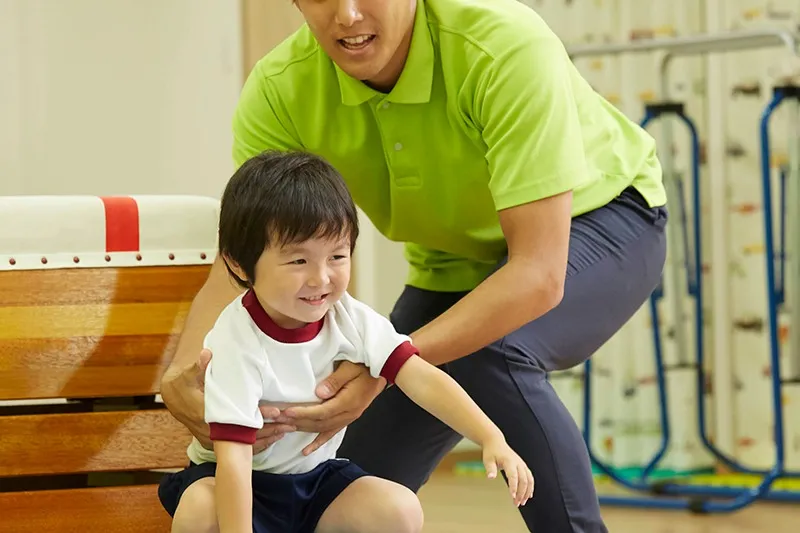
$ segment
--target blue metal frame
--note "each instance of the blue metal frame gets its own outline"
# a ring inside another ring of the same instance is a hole
[[[699,513],[728,512],[738,510],[759,499],[778,501],[800,501],[800,492],[770,490],[772,483],[780,477],[800,477],[800,473],[791,473],[784,470],[783,408],[781,402],[780,352],[777,311],[784,299],[785,231],[785,173],[781,173],[781,185],[780,282],[776,282],[772,211],[769,135],[769,122],[772,115],[787,95],[780,89],[776,89],[773,98],[762,114],[761,125],[762,192],[764,197],[765,249],[767,279],[771,375],[773,385],[772,400],[775,415],[774,436],[776,447],[776,461],[772,469],[766,471],[747,468],[725,454],[710,442],[707,430],[704,396],[705,375],[703,371],[704,357],[703,305],[702,296],[702,257],[700,211],[700,159],[699,140],[695,124],[684,114],[682,105],[648,106],[640,125],[644,127],[657,118],[670,114],[684,123],[690,133],[692,150],[693,234],[694,254],[690,265],[685,210],[680,204],[683,230],[689,295],[695,299],[695,337],[698,414],[698,427],[702,443],[720,462],[740,473],[764,475],[758,487],[749,489],[701,486],[665,482],[648,482],[648,477],[668,450],[670,435],[661,335],[659,329],[658,301],[663,297],[663,286],[659,286],[649,299],[653,326],[656,377],[660,404],[661,446],[636,480],[622,478],[596,458],[591,449],[590,433],[591,423],[591,359],[585,363],[584,391],[584,436],[591,460],[608,477],[628,489],[670,496],[688,496],[690,499],[655,497],[600,497],[600,504],[653,508],[686,509]],[[709,498],[733,498],[729,502],[710,501]],[[683,202],[682,185],[679,196]]]

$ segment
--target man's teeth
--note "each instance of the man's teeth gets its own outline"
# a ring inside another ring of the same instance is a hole
[[[358,45],[370,39],[370,36],[366,36],[362,35],[363,36],[351,37],[343,38],[342,41],[349,45]]]

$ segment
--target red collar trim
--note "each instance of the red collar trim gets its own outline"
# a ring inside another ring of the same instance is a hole
[[[267,335],[277,341],[284,343],[298,343],[307,342],[315,338],[322,328],[324,321],[324,317],[316,322],[308,324],[299,328],[290,329],[284,328],[275,323],[260,303],[253,290],[248,290],[242,299],[242,305],[248,312],[250,316],[260,330]]]

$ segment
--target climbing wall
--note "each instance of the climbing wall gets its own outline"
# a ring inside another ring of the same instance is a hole
[[[731,54],[724,58],[725,85],[722,97],[730,111],[727,115],[726,144],[728,186],[730,241],[729,251],[731,342],[734,378],[735,447],[733,453],[742,462],[762,468],[772,467],[775,455],[772,436],[774,420],[771,399],[766,277],[766,255],[761,187],[759,122],[765,106],[772,97],[772,86],[790,81],[798,82],[799,66],[783,51],[763,50]],[[796,28],[800,17],[800,3],[794,0],[739,0],[731,2],[725,17],[729,28],[755,29],[765,27]],[[772,148],[770,156],[775,238],[778,244],[781,224],[790,222],[789,211],[781,213],[780,190],[788,165],[790,124],[798,124],[791,103],[787,102],[775,112],[769,129]],[[785,441],[788,466],[800,471],[800,384],[785,386],[782,399],[787,427]],[[788,301],[779,321],[781,364],[785,378],[799,369],[790,361],[790,305]],[[786,227],[786,289],[791,289],[791,231]],[[780,272],[781,254],[779,248],[773,256]],[[793,186],[785,191],[792,196]],[[784,204],[791,209],[791,201]]]
[[[707,377],[702,387],[709,438],[742,463],[763,468],[773,465],[775,455],[767,326],[767,302],[759,124],[762,112],[772,95],[772,87],[800,73],[796,60],[782,48],[714,54],[708,61],[700,57],[677,57],[672,60],[667,87],[670,100],[683,102],[700,138],[701,236],[702,331]],[[687,295],[694,250],[691,147],[687,126],[675,119],[665,117],[648,125],[663,154],[669,150],[674,159],[674,171],[665,176],[669,188],[672,220],[668,263],[677,265],[678,278],[665,274],[662,297],[658,303],[659,325],[667,376],[672,441],[661,468],[686,472],[716,465],[698,438],[698,403],[695,367],[696,342],[694,300]],[[591,446],[597,457],[620,468],[644,465],[661,445],[659,404],[653,363],[654,341],[651,312],[647,305],[592,359]],[[691,0],[521,0],[536,10],[568,46],[685,36],[707,31],[709,18],[702,1]],[[637,122],[643,117],[645,105],[661,98],[660,53],[643,53],[623,56],[575,57],[575,64],[599,93]],[[796,27],[800,18],[800,0],[728,0],[715,23],[722,30]],[[770,129],[773,147],[771,159],[776,238],[780,231],[779,174],[788,161],[788,135],[793,107],[785,104],[776,113]],[[785,410],[787,463],[800,471],[800,385],[785,387],[782,400]],[[579,423],[583,427],[583,368],[551,375],[551,382]],[[780,336],[784,377],[791,377],[788,353],[791,327],[788,302],[781,316]],[[719,158],[708,159],[708,138],[724,143]],[[710,104],[718,105],[722,99],[724,120],[708,121]],[[713,231],[710,220],[714,211],[723,213],[725,232]],[[714,291],[727,289],[725,309],[715,308]],[[730,371],[731,394],[714,390]],[[715,375],[715,357],[724,359],[719,376]],[[688,241],[684,247],[682,221],[685,217]],[[787,284],[791,275],[791,260],[786,262]],[[725,235],[723,247],[712,240]],[[714,338],[724,330],[724,344]],[[717,439],[717,430],[729,436]],[[723,180],[710,177],[711,170]]]

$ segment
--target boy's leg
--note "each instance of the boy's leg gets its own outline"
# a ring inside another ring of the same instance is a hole
[[[547,372],[579,365],[615,333],[646,300],[659,281],[665,254],[664,226],[666,211],[645,209],[627,195],[619,201],[573,221],[568,272],[564,298],[559,307],[480,352],[446,365],[448,371],[503,431],[510,444],[533,469],[536,485],[533,499],[520,510],[530,530],[572,533],[603,533],[607,531],[601,518],[585,444],[576,423],[545,378]],[[375,475],[393,479],[416,491],[424,482],[450,444],[440,427],[430,422],[431,417],[393,388],[380,395],[369,409],[348,430],[341,453]],[[413,306],[427,314],[444,312],[452,303],[452,296],[408,289],[397,304],[400,311]]]
[[[160,482],[158,489],[158,497],[166,512],[173,518],[171,533],[179,533],[196,531],[201,532],[218,532],[218,528],[214,500],[214,479],[215,465],[211,463],[191,464],[183,470],[165,475]]]
[[[344,489],[325,511],[317,525],[315,533],[421,533],[423,524],[423,515],[420,503],[416,495],[405,487],[387,480],[371,476],[365,476],[357,479]]]
[[[183,492],[173,518],[171,533],[219,533],[215,504],[215,496],[214,492],[215,482],[215,477],[205,477],[194,482]]]

